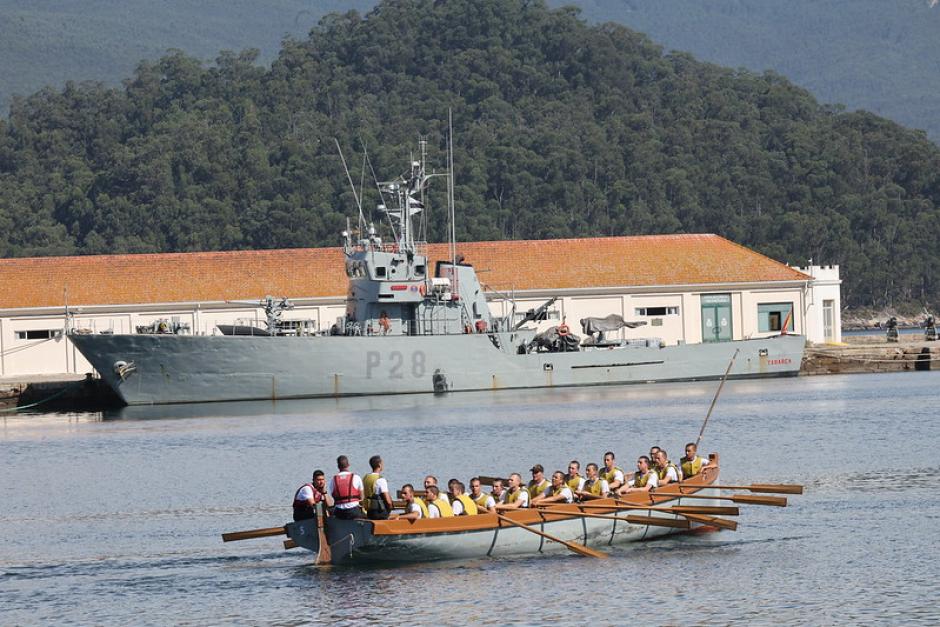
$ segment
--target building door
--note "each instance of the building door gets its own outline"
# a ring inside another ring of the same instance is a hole
[[[826,342],[835,342],[835,313],[834,300],[823,300],[823,312],[824,338]]]
[[[701,300],[702,334],[703,342],[714,342],[729,341],[733,338],[731,313],[731,294],[703,294]]]

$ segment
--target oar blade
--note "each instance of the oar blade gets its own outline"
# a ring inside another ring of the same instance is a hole
[[[752,492],[787,494],[803,494],[803,486],[795,484],[751,484],[747,489]]]
[[[691,514],[714,515],[736,516],[739,515],[739,508],[731,506],[671,506],[669,511],[679,514],[691,513]]]
[[[787,506],[787,498],[784,497],[749,495],[734,495],[732,496],[722,496],[723,499],[729,499],[737,503],[785,507]]]
[[[223,542],[237,541],[257,538],[274,536],[286,534],[286,528],[282,526],[280,527],[264,528],[258,529],[224,533],[222,535]]]
[[[687,519],[676,519],[645,516],[627,515],[620,518],[632,524],[651,526],[656,526],[680,529],[688,529],[690,525]]]
[[[738,524],[736,521],[728,520],[712,516],[691,514],[683,514],[688,520],[723,529],[736,530]]]

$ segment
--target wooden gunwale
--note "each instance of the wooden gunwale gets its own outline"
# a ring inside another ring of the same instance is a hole
[[[513,527],[499,520],[494,514],[487,513],[470,516],[463,516],[431,519],[370,521],[373,526],[373,536],[406,536],[432,534],[457,534]],[[685,494],[694,494],[709,487],[717,479],[719,467],[715,466],[707,468],[700,474],[680,483],[683,493],[679,493],[678,485],[668,485],[656,490],[655,494],[645,493],[629,494],[619,499],[638,506],[660,505],[679,499]],[[528,525],[536,525],[575,518],[580,511],[578,503],[552,505],[553,510],[570,510],[572,515],[542,512],[536,509],[510,510],[502,513],[516,521]],[[590,500],[592,513],[612,513],[628,510],[629,506],[616,503],[613,498]],[[659,513],[659,517],[665,516],[674,517],[675,514]],[[598,507],[609,504],[609,509]]]

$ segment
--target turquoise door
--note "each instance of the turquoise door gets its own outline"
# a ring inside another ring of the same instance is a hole
[[[706,294],[701,296],[702,337],[704,342],[712,342],[731,341],[733,337],[731,298],[730,294]]]

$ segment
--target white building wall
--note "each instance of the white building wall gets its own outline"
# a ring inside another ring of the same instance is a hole
[[[805,303],[806,334],[808,341],[816,343],[842,343],[841,308],[841,286],[840,269],[838,265],[811,265],[797,270],[813,277],[812,288],[807,291]],[[832,313],[830,326],[826,324],[826,311],[828,307]]]

